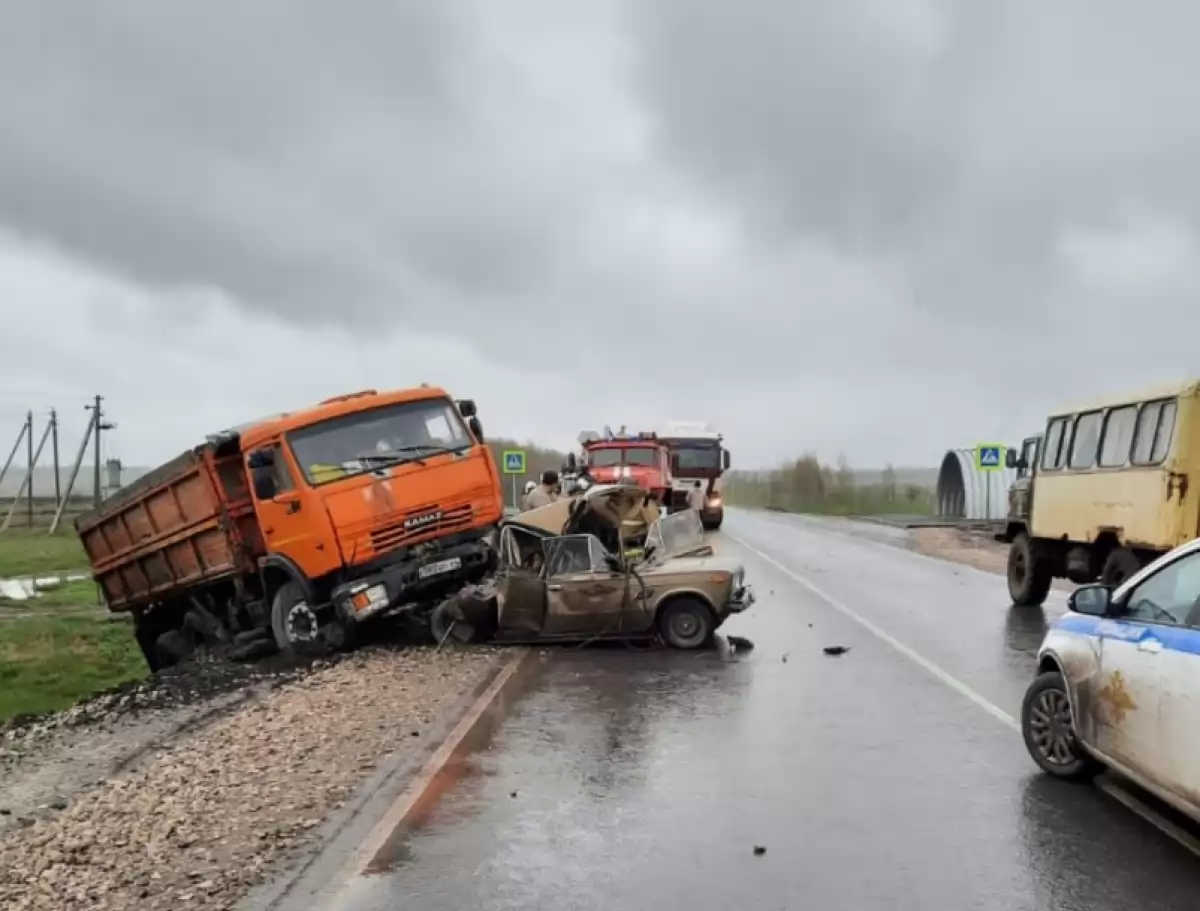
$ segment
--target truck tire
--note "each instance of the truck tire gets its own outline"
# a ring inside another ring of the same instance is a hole
[[[1019,532],[1011,543],[1007,562],[1007,577],[1009,593],[1014,605],[1025,607],[1041,606],[1048,595],[1053,577],[1052,566],[1040,547],[1026,532]]]
[[[307,601],[303,587],[298,583],[293,581],[285,584],[277,591],[272,601],[271,618],[272,633],[280,653],[291,658],[321,654],[325,649],[325,640],[321,633],[321,624],[317,612]]]
[[[1108,555],[1104,563],[1101,573],[1101,581],[1105,584],[1116,588],[1142,569],[1142,563],[1138,556],[1131,549],[1124,547],[1119,547],[1112,550]]]
[[[723,516],[715,519],[702,520],[702,526],[705,531],[716,531],[720,529],[723,521]]]
[[[157,637],[155,644],[155,653],[158,669],[172,667],[181,663],[191,656],[194,651],[194,645],[190,638],[181,630],[168,630]]]
[[[693,650],[706,646],[712,641],[715,628],[713,613],[707,605],[696,597],[677,597],[668,602],[658,615],[658,628],[661,638],[670,647],[683,650]]]

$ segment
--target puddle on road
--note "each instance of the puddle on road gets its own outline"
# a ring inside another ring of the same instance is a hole
[[[514,706],[527,694],[545,668],[545,663],[531,655],[524,662],[455,748],[446,762],[438,771],[394,831],[390,835],[363,871],[367,876],[390,872],[412,858],[412,839],[429,823],[444,798],[465,781],[482,773],[474,758],[489,748],[496,734]]]

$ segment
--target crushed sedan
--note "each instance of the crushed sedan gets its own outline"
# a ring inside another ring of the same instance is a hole
[[[748,609],[756,599],[739,560],[714,555],[704,537],[699,515],[690,510],[665,517],[645,491],[626,485],[597,485],[578,495],[511,517],[501,525],[497,539],[497,569],[493,577],[459,592],[436,608],[431,622],[438,643],[484,641],[519,644],[610,639],[657,639],[676,649],[696,649],[712,644],[714,633],[730,616]]]
[[[1108,766],[1192,818],[1200,821],[1200,764],[1196,760],[1196,731],[1200,730],[1200,701],[1195,697],[1200,683],[1200,543],[1198,539],[1157,559],[1115,589],[1103,584],[1082,585],[1068,596],[1068,612],[1051,626],[1038,653],[1038,674],[1025,693],[1021,722],[1025,743],[1036,764],[1048,774],[1067,780],[1087,780]]]

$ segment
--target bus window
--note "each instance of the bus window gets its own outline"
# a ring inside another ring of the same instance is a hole
[[[1094,466],[1096,458],[1103,415],[1101,411],[1081,413],[1077,418],[1074,436],[1070,450],[1069,468],[1079,470],[1087,469]]]
[[[1102,467],[1119,467],[1125,465],[1129,458],[1138,414],[1138,406],[1132,405],[1111,409],[1105,420],[1098,465]]]
[[[1154,465],[1164,461],[1170,446],[1176,415],[1176,403],[1172,400],[1146,403],[1142,407],[1138,418],[1131,461],[1137,465]]]
[[[1061,468],[1063,463],[1062,450],[1063,437],[1067,422],[1067,418],[1057,418],[1050,421],[1045,437],[1045,443],[1042,456],[1042,469],[1051,470]]]

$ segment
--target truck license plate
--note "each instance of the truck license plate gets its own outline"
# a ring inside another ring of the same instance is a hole
[[[418,572],[418,577],[424,579],[436,575],[452,571],[461,568],[461,558],[456,557],[445,560],[434,562],[420,568]]]

